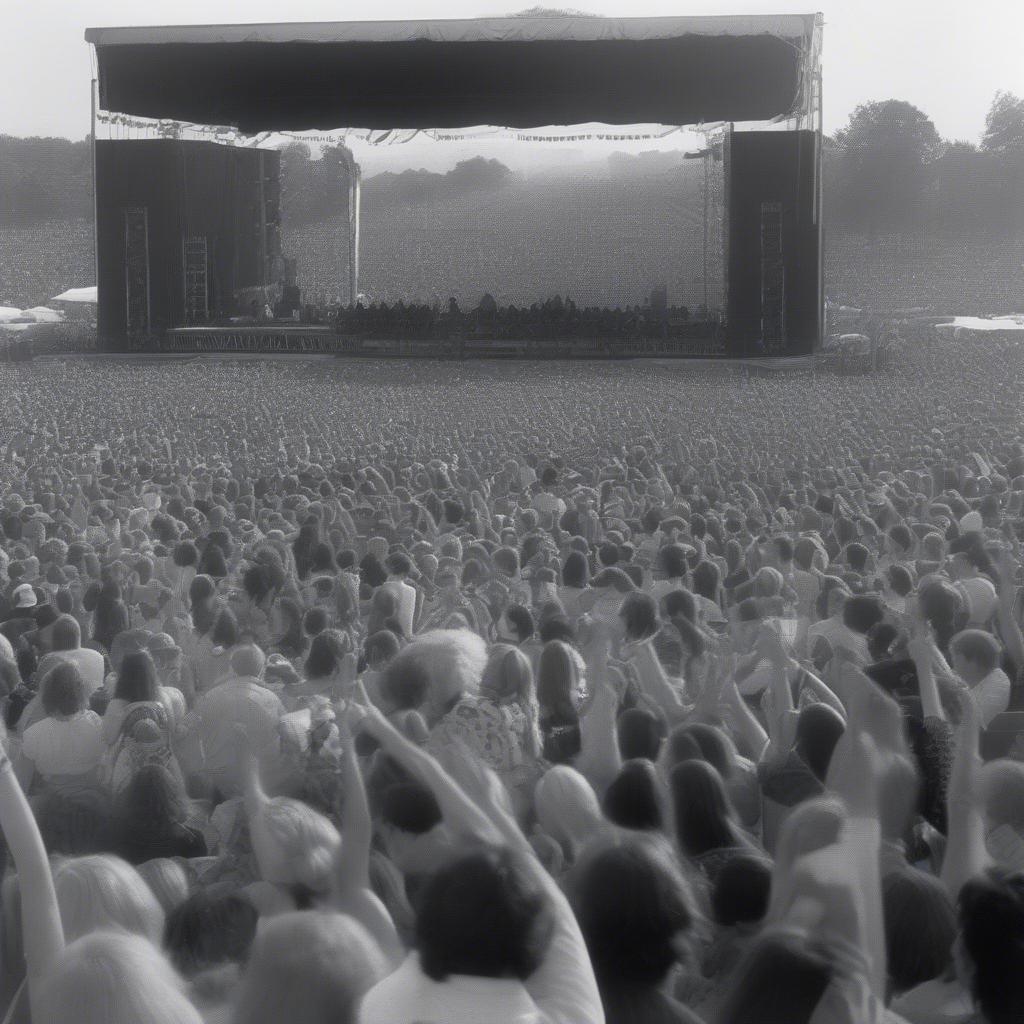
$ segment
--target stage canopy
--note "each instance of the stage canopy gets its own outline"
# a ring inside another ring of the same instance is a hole
[[[107,28],[87,29],[85,39],[95,46],[99,72],[99,99],[102,109],[143,117],[236,127],[245,132],[346,128],[398,129],[455,128],[486,124],[520,129],[594,122],[621,125],[655,122],[667,125],[763,121],[807,112],[817,66],[821,19],[816,14],[623,19],[538,17],[461,20]]]

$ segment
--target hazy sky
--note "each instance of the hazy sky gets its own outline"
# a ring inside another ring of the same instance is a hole
[[[1024,95],[1024,2],[1017,0],[839,0],[793,4],[784,0],[706,0],[690,5],[674,0],[570,0],[564,5],[608,16],[806,12],[819,8],[825,15],[823,64],[826,132],[842,126],[857,103],[890,98],[908,99],[927,113],[946,138],[977,140],[983,130],[985,114],[998,88]],[[129,0],[7,0],[0,39],[0,134],[82,137],[89,131],[90,49],[82,38],[86,26],[385,19],[497,16],[534,5],[531,0],[379,0],[366,6],[335,0]]]

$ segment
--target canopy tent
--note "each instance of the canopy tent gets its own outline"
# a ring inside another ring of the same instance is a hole
[[[763,121],[811,112],[822,21],[818,15],[668,18],[506,18],[462,20],[111,28],[87,29],[85,39],[96,47],[100,107],[142,117],[234,126],[249,133],[343,127],[387,129],[454,128],[486,124],[522,129],[593,122],[619,125],[656,122],[669,125]]]
[[[22,316],[31,317],[38,323],[55,323],[63,321],[63,314],[55,310],[42,306],[38,306],[24,310]]]
[[[50,299],[51,302],[64,302],[73,303],[96,304],[98,301],[97,286],[78,288],[69,289]]]

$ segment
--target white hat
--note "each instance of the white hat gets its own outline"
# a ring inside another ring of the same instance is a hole
[[[37,603],[37,597],[34,589],[31,584],[25,583],[16,587],[13,592],[13,599],[14,607],[18,609],[35,607]]]

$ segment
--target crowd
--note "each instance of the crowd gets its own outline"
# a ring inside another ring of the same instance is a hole
[[[576,338],[622,340],[637,338],[674,338],[708,330],[704,307],[695,310],[693,323],[688,307],[654,308],[649,304],[622,309],[589,307],[580,309],[571,299],[564,300],[559,296],[525,307],[499,306],[488,293],[474,309],[462,311],[455,299],[450,299],[446,306],[398,302],[391,306],[385,302],[327,307],[315,312],[313,317],[334,324],[339,332],[372,338],[436,341],[451,338],[477,338],[489,340],[511,340],[562,341]]]
[[[1000,341],[968,351],[945,343],[903,353],[884,375],[750,374],[730,367],[377,363],[83,361],[0,366],[0,689],[5,729],[0,751],[2,991],[9,1020],[46,1024],[328,1024],[1010,1024],[1024,1019],[1024,771],[1021,726],[1024,449],[1019,405],[1024,349]]]

